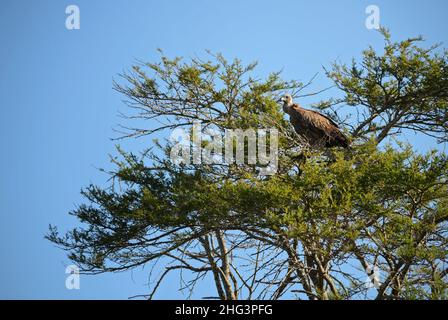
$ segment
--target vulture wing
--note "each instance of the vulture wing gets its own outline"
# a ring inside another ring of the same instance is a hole
[[[315,114],[319,116],[323,117],[329,121],[331,125],[332,124],[335,127],[339,129],[338,123],[337,125],[330,117],[329,117],[325,115],[313,110],[308,110]]]
[[[346,148],[349,144],[347,137],[340,131],[338,125],[332,120],[330,118],[315,111],[302,108],[298,105],[294,104],[291,109],[290,113],[291,121],[297,133],[306,135],[310,139],[315,142],[324,139],[326,147],[340,146]]]

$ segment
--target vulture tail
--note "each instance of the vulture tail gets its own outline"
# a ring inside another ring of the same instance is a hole
[[[333,134],[327,144],[327,147],[341,147],[346,149],[350,149],[350,144],[349,140],[343,133],[338,131]]]

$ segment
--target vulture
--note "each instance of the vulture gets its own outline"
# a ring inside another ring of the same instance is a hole
[[[302,108],[299,104],[293,102],[292,96],[289,94],[285,94],[280,100],[283,104],[283,111],[290,115],[290,121],[297,134],[302,137],[312,146],[324,146],[327,148],[336,147],[349,148],[349,140],[341,131],[336,123],[326,116],[315,111]]]

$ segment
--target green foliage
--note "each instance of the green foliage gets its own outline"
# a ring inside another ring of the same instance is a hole
[[[379,141],[383,140],[386,136],[405,129],[417,131],[437,138],[441,141],[448,141],[448,63],[446,50],[437,50],[438,46],[423,48],[416,45],[424,39],[420,37],[412,38],[399,42],[392,42],[388,31],[382,28],[381,32],[385,37],[384,52],[380,55],[371,46],[363,52],[363,59],[359,63],[354,60],[351,65],[341,65],[334,62],[332,70],[326,73],[345,94],[343,99],[321,103],[324,109],[335,103],[344,103],[357,108],[358,112],[363,109],[367,110],[367,116],[356,124],[353,134],[359,136],[374,133]]]
[[[171,259],[149,298],[153,295],[165,275],[172,270],[186,270],[198,276],[184,285],[192,291],[196,282],[209,272],[213,274],[218,297],[222,299],[281,297],[285,292],[312,299],[332,299],[374,297],[379,299],[404,298],[446,299],[447,290],[446,278],[448,199],[448,160],[446,155],[436,150],[422,155],[403,143],[378,145],[385,138],[407,128],[446,140],[448,70],[446,53],[431,55],[433,48],[423,49],[416,45],[420,38],[393,43],[384,29],[385,47],[382,56],[370,48],[363,52],[363,61],[349,66],[335,64],[328,75],[345,94],[343,101],[351,108],[357,107],[367,116],[351,125],[354,144],[350,150],[308,150],[300,145],[276,102],[281,92],[306,88],[299,82],[282,80],[279,73],[271,73],[264,81],[253,77],[255,63],[245,66],[238,60],[229,63],[222,55],[212,55],[212,61],[161,58],[161,62],[136,65],[130,74],[122,75],[129,85],[116,84],[116,89],[128,97],[130,107],[137,112],[131,118],[156,119],[164,123],[158,127],[141,129],[132,128],[125,136],[149,135],[159,131],[190,126],[195,120],[218,130],[277,127],[280,133],[278,174],[261,177],[255,165],[220,165],[174,164],[168,157],[172,145],[157,143],[157,149],[144,151],[140,156],[117,149],[120,156],[112,159],[115,169],[110,173],[113,183],[109,189],[91,185],[82,192],[88,202],[70,212],[84,225],[62,235],[52,226],[46,238],[69,252],[69,257],[87,273],[123,271],[140,265]],[[362,270],[376,265],[383,275],[374,293],[365,286],[365,272],[349,269],[355,264]],[[333,100],[320,105],[324,110],[333,107]]]

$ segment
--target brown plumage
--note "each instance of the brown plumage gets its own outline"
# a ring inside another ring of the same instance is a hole
[[[311,146],[325,146],[326,148],[335,147],[349,148],[349,141],[345,135],[340,130],[336,123],[326,116],[315,111],[302,108],[299,104],[293,103],[291,95],[287,94],[280,99],[283,101],[283,109],[285,113],[289,114],[291,123],[293,126],[297,134],[304,138]]]

